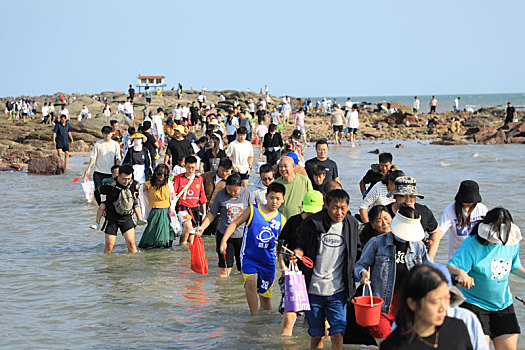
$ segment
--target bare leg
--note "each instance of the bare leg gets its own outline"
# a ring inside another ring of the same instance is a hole
[[[188,241],[188,240],[192,226],[191,220],[187,220],[189,221],[185,221],[182,226],[182,234],[181,236],[179,245],[183,245],[187,243]]]
[[[96,223],[99,227],[102,216],[104,216],[106,205],[103,203],[102,202],[99,206],[97,213],[96,219]]]
[[[294,312],[284,312],[282,318],[280,329],[281,335],[288,336],[292,336],[294,324],[295,324],[297,318],[297,314]]]
[[[113,249],[115,245],[116,240],[116,236],[105,234],[105,244],[104,253],[112,253]]]
[[[64,152],[65,157],[64,166],[64,170],[67,170],[68,169],[69,157],[69,152],[67,151]]]
[[[135,231],[133,227],[132,229],[131,229],[127,231],[123,234],[126,244],[129,253],[136,253],[137,251],[137,249],[135,243]]]
[[[57,149],[57,154],[60,159],[62,158],[63,153],[62,149]],[[65,166],[64,169],[66,169]]]
[[[265,297],[260,295],[259,297],[261,308],[261,309],[266,310],[271,310],[271,298]]]
[[[343,334],[339,333],[337,333],[330,336],[330,337],[332,344],[332,349],[335,350],[342,350],[343,348]]]
[[[258,309],[258,305],[257,282],[257,275],[254,275],[247,278],[245,284],[245,292],[248,305],[250,310],[250,314],[253,315],[257,315],[259,310]]]
[[[324,348],[323,339],[325,337],[321,336],[314,336],[316,337],[311,337],[311,348],[314,349],[320,349]]]
[[[517,348],[518,338],[518,334],[506,334],[497,337],[493,339],[495,350],[516,350]]]
[[[231,269],[233,268],[223,268],[219,267],[218,272],[218,277],[220,278],[224,278],[229,277],[227,276],[231,274]]]
[[[245,188],[249,187],[248,186],[248,180],[242,180],[242,186]]]

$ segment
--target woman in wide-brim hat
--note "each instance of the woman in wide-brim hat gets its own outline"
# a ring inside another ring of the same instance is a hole
[[[439,226],[442,232],[446,233],[449,229],[449,245],[448,260],[452,257],[460,245],[470,233],[476,222],[480,221],[484,217],[488,210],[486,206],[481,203],[482,199],[479,190],[479,186],[474,180],[463,180],[453,202],[449,204],[443,212]]]
[[[391,232],[371,238],[364,247],[361,257],[354,267],[354,274],[360,278],[361,284],[371,284],[374,295],[382,298],[384,302],[381,307],[381,316],[379,324],[368,328],[370,334],[378,344],[389,335],[398,310],[400,293],[402,289],[404,277],[410,269],[417,265],[430,262],[423,240],[425,234],[418,213],[412,208],[403,204],[390,224]],[[368,287],[364,287],[365,294],[369,294]]]

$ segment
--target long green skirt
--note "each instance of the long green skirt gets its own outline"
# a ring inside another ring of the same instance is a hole
[[[146,229],[144,231],[138,246],[140,248],[147,248],[151,247],[166,248],[170,246],[170,227],[169,208],[153,208],[150,212]]]

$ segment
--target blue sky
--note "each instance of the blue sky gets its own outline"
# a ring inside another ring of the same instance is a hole
[[[525,11],[525,1],[358,1],[205,1],[99,1],[95,0],[41,1],[8,0],[2,2],[0,73],[1,81],[0,96],[52,94],[57,91],[94,93],[104,91],[125,90],[130,83],[135,84],[139,72],[146,75],[166,75],[169,88],[181,82],[185,88],[206,86],[208,90],[236,89],[257,91],[267,83],[273,95],[290,94],[296,96],[345,96],[524,92],[525,73],[522,16]]]

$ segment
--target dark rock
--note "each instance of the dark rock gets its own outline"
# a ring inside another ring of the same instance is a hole
[[[380,153],[380,150],[379,149],[375,149],[375,150],[370,151],[367,153],[378,154]]]
[[[505,132],[506,131],[502,129],[498,129],[496,133],[486,138],[482,141],[485,144],[505,144],[507,140]]]
[[[22,171],[24,170],[24,166],[23,164],[19,164],[13,163],[15,164],[10,164],[10,168],[15,170],[18,171]]]
[[[404,148],[404,145],[400,144],[398,144],[394,147],[397,148]]]
[[[2,171],[9,170],[11,166],[11,163],[3,159],[0,159],[0,171]]]
[[[516,136],[518,137],[514,137],[507,141],[510,143],[518,143],[522,144],[525,143],[525,136]]]
[[[437,140],[430,143],[430,144],[437,145],[464,145],[469,144],[469,143],[462,140],[451,140],[443,139],[441,140]]]
[[[51,155],[44,158],[35,158],[31,159],[28,163],[28,171],[29,173],[45,175],[59,175],[64,173],[64,164],[62,159],[55,155]]]

